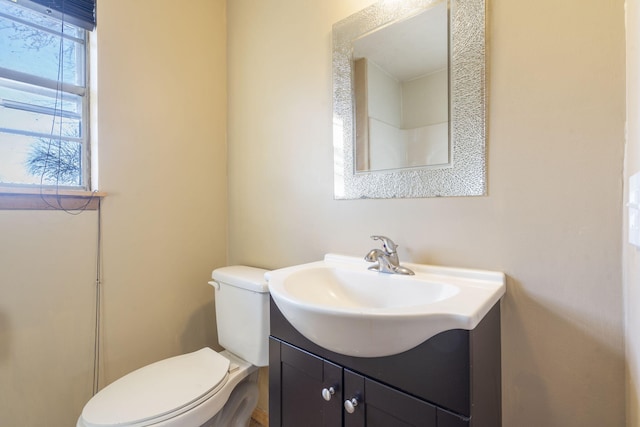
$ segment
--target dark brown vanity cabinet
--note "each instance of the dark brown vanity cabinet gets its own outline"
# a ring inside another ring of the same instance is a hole
[[[269,387],[269,424],[273,427],[410,427],[501,427],[500,358],[500,316],[499,305],[495,306],[473,331],[453,330],[441,333],[415,348],[397,355],[373,358],[359,358],[333,353],[312,343],[296,331],[285,319],[272,301],[271,306],[271,321]]]
[[[270,388],[270,425],[281,426],[328,427],[341,426],[351,427],[380,426],[413,426],[436,427],[436,407],[428,403],[380,383],[276,339],[270,341],[270,357],[280,358],[280,363],[270,365],[270,374],[280,379],[279,386]],[[274,380],[270,386],[274,386],[279,382]]]

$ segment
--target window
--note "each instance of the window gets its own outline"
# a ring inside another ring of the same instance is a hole
[[[50,9],[40,8],[44,13],[8,0],[0,0],[0,186],[38,186],[89,190],[89,110],[87,30],[77,25],[75,21]]]

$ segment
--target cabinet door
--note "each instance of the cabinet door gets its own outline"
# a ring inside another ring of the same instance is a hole
[[[356,400],[346,404],[351,409],[352,405],[356,403],[352,413],[345,412],[344,418],[346,427],[436,427],[437,423],[435,406],[377,382],[345,369],[344,374],[344,395],[345,401]]]
[[[270,353],[270,425],[285,427],[335,427],[342,425],[342,368],[311,354],[276,340],[272,339]],[[324,394],[323,389],[327,390]]]
[[[366,423],[365,393],[364,377],[351,371],[344,369],[344,388],[343,399],[345,408],[344,417],[344,427],[365,427]],[[347,410],[348,403],[349,402],[350,406]]]

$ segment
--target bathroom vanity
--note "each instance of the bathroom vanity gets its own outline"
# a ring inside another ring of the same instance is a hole
[[[355,426],[492,427],[501,427],[500,308],[499,303],[495,304],[473,330],[454,329],[441,332],[408,351],[383,357],[354,357],[330,351],[313,343],[297,331],[286,319],[272,299],[270,307],[271,333],[269,347],[269,417],[271,427]]]

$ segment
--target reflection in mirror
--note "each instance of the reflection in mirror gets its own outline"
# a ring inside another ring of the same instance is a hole
[[[355,101],[356,139],[356,172],[449,164],[448,41],[448,13],[447,2],[443,0],[417,15],[371,32],[353,41],[353,70]]]
[[[485,141],[485,0],[412,0],[394,1],[382,0],[333,25],[333,63],[334,193],[336,199],[431,197],[482,195],[486,194]],[[437,64],[407,73],[408,78],[397,74],[389,65],[408,67],[411,62],[428,59],[436,60]],[[389,45],[398,33],[404,35],[402,40]],[[408,48],[419,45],[419,51],[407,52]]]

